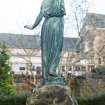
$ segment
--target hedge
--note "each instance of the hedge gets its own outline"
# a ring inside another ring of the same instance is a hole
[[[105,66],[100,66],[98,67],[93,69],[92,72],[93,73],[96,75],[98,75],[105,76]]]
[[[78,104],[81,105],[105,105],[105,94],[102,94],[94,97],[82,98],[78,98],[77,101],[78,99]]]
[[[25,93],[21,93],[23,94],[20,94],[16,96],[0,96],[0,105],[26,105],[26,101],[28,96],[30,96],[30,94]],[[77,98],[78,104],[79,105],[105,105],[105,94],[102,94],[94,97],[90,97],[86,98],[88,97],[84,98],[86,97],[82,98],[84,97]]]
[[[29,94],[25,93],[21,93],[21,94],[14,96],[1,96],[0,94],[0,105],[26,105],[26,101],[27,97]]]

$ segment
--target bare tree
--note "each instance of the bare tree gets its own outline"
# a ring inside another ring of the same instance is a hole
[[[78,34],[78,38],[79,37],[77,41],[76,48],[80,47],[80,51],[81,49],[81,44],[83,40],[82,36],[81,35],[82,30],[81,32],[81,30],[84,23],[84,19],[88,11],[88,1],[86,0],[72,0],[71,4],[72,14],[73,14],[74,26],[75,29],[77,34]]]
[[[34,85],[36,81],[35,75],[34,75],[33,71],[35,71],[34,65],[32,59],[34,57],[35,57],[39,56],[37,57],[41,56],[40,52],[41,54],[40,50],[41,52],[40,48],[26,48],[26,45],[24,43],[24,35],[22,34],[19,35],[16,35],[16,43],[15,41],[16,44],[14,45],[18,45],[15,47],[18,47],[14,50],[16,51],[12,50],[15,52],[12,52],[12,55],[17,56],[19,58],[23,59],[24,62],[25,60],[26,66],[26,71],[27,69],[25,76],[25,77],[27,81],[28,83],[29,81],[29,83]],[[30,74],[30,80],[28,77]],[[32,42],[28,42],[26,43],[30,43]],[[33,38],[35,38],[34,36]]]

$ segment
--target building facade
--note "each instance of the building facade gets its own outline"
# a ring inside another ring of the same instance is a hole
[[[1,33],[0,36],[0,43],[5,42],[5,43],[7,46],[9,50],[10,54],[10,61],[9,61],[12,68],[12,70],[15,75],[20,75],[24,74],[31,75],[31,74],[36,75],[37,73],[41,73],[41,57],[40,36],[30,35],[21,35],[11,34]],[[72,62],[73,58],[74,60],[74,56],[68,61],[67,60],[71,55],[75,54],[75,50],[76,46],[77,38],[64,38],[64,41],[62,54],[60,63],[58,68],[61,69],[64,67],[69,66],[68,64],[69,64],[68,62]]]
[[[81,30],[81,35],[82,41],[81,46],[82,44],[82,49],[84,53],[85,57],[83,58],[86,59],[88,67],[87,67],[89,71],[89,67],[91,72],[92,69],[94,67],[92,66],[96,67],[100,66],[104,66],[105,65],[104,61],[105,57],[104,49],[105,50],[104,46],[105,44],[105,15],[92,13],[88,13],[85,18],[84,21],[83,26]]]

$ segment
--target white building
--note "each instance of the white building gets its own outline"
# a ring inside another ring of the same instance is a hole
[[[26,74],[26,73],[30,74],[29,70],[32,70],[32,73],[35,74],[36,74],[36,70],[38,70],[37,72],[41,70],[41,57],[40,40],[40,36],[30,35],[21,35],[11,34],[1,33],[0,36],[0,43],[5,42],[10,52],[10,63],[12,68],[12,72],[13,70],[15,74]],[[64,42],[62,54],[64,57],[62,57],[61,64],[62,65],[64,64],[65,65],[64,61],[66,61],[64,60],[68,58],[66,57],[64,56],[66,52],[72,52],[72,51],[74,52],[75,47],[77,39],[78,38],[64,38]]]

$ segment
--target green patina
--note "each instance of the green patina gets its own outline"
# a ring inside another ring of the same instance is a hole
[[[41,21],[43,17],[45,18],[44,22],[42,26],[41,37],[41,46],[42,54],[41,52],[42,58],[42,70],[43,74],[44,84],[59,84],[63,85],[64,83],[63,78],[56,73],[56,69],[59,63],[62,49],[63,45],[63,41],[64,25],[64,17],[65,13],[64,0],[43,0],[41,7],[40,13],[39,14],[33,26],[34,29]]]

